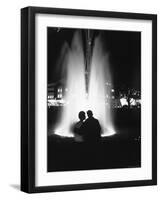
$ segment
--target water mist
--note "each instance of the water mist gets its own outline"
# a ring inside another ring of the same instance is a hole
[[[101,125],[102,129],[102,136],[109,136],[115,133],[112,122],[112,115],[110,109],[110,98],[108,98],[107,102],[107,95],[110,97],[110,88],[106,88],[106,83],[111,82],[111,77],[110,73],[109,68],[108,56],[106,52],[104,52],[103,47],[100,36],[96,37],[94,41],[93,49],[90,64],[88,92],[87,93],[86,88],[85,73],[86,73],[85,66],[85,57],[83,51],[82,40],[80,31],[76,31],[73,37],[73,39],[70,47],[68,47],[64,58],[60,58],[65,60],[62,66],[66,68],[66,87],[68,90],[65,96],[66,105],[63,107],[60,119],[56,129],[54,133],[61,136],[70,137],[74,136],[72,132],[71,133],[71,128],[72,124],[78,121],[78,113],[83,110],[83,111],[92,110],[94,115],[94,117],[98,119]]]

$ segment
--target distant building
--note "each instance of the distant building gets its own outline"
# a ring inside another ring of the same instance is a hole
[[[65,89],[64,84],[64,80],[60,80],[60,81],[54,83],[48,84],[48,100],[51,99],[59,99],[59,100],[64,98],[66,90]]]
[[[47,96],[48,102],[48,106],[63,106],[67,105],[67,102],[65,102],[65,97],[68,91],[68,88],[66,88],[65,83],[66,82],[62,79],[54,83],[48,84],[48,92]],[[105,100],[106,106],[110,106],[112,108],[121,108],[128,105],[126,94],[121,92],[118,90],[114,89],[114,87],[110,84],[112,83],[106,83],[106,93]],[[134,89],[130,89],[132,96],[130,102],[130,108],[135,107],[139,108],[141,105],[141,92]]]

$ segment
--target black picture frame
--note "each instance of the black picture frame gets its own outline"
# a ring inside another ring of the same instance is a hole
[[[21,190],[28,193],[47,192],[65,191],[72,190],[78,190],[93,189],[106,188],[127,187],[136,186],[157,185],[157,15],[153,14],[126,13],[120,12],[115,12],[83,10],[65,9],[56,8],[34,7],[27,7],[21,9]],[[126,20],[127,19],[148,20],[152,20],[152,178],[148,180],[144,180],[115,182],[109,182],[76,184],[70,185],[48,186],[41,186],[39,187],[35,185],[35,176],[36,172],[35,165],[35,102],[35,95],[36,91],[35,84],[35,53],[35,42],[36,38],[35,33],[35,16],[38,14],[57,14],[62,15],[81,16],[86,17],[119,18]]]

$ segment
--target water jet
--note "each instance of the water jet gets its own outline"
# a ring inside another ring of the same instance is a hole
[[[98,35],[94,38],[92,38],[92,30],[84,30],[86,35],[86,49],[85,54],[83,50],[82,31],[80,30],[75,32],[70,46],[67,48],[68,50],[65,55],[63,66],[66,68],[66,88],[68,88],[68,91],[65,96],[66,106],[64,106],[62,110],[60,119],[56,129],[54,131],[55,134],[66,137],[72,137],[74,136],[70,129],[71,125],[77,121],[78,117],[78,113],[82,110],[86,111],[90,109],[93,111],[94,117],[98,119],[101,125],[102,129],[102,136],[110,136],[115,134],[112,119],[111,104],[110,100],[111,88],[106,86],[106,82],[112,82],[110,71],[110,66],[108,58],[108,54],[104,51],[101,38],[101,35]],[[109,97],[107,100],[107,96]]]

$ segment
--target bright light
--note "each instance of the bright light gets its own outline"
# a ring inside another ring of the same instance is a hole
[[[62,137],[66,137],[70,138],[74,137],[74,134],[73,133],[69,133],[69,131],[67,134],[66,130],[60,129],[56,129],[54,133],[54,134],[58,135]]]
[[[136,104],[136,100],[133,98],[131,98],[130,101],[130,105],[135,106]]]
[[[111,82],[111,77],[108,69],[109,67],[108,58],[107,54],[103,50],[101,41],[99,36],[95,40],[93,50],[93,54],[91,57],[91,64],[89,76],[89,88],[88,95],[86,91],[85,68],[85,60],[82,45],[81,34],[78,32],[76,32],[73,39],[71,47],[68,46],[65,57],[61,58],[64,62],[62,67],[66,69],[67,73],[66,88],[68,88],[68,92],[65,97],[65,102],[69,102],[63,108],[61,115],[61,117],[56,130],[55,133],[62,136],[67,137],[74,137],[70,132],[70,126],[78,120],[78,113],[81,111],[93,110],[94,117],[98,119],[104,131],[104,135],[111,135],[115,133],[114,128],[110,128],[111,131],[106,131],[111,127],[113,127],[112,122],[112,116],[109,107],[106,106],[106,102],[107,88],[105,85],[106,82]],[[109,86],[108,90],[109,96],[111,88]]]
[[[126,105],[128,105],[127,99],[125,98],[121,98],[120,101],[122,107]]]
[[[112,130],[109,130],[111,131],[106,132],[101,135],[101,137],[107,137],[112,136],[116,134],[116,132]]]
[[[62,129],[58,129],[53,133],[55,134],[62,137],[73,138],[75,137],[73,133],[71,131],[70,133],[68,132],[69,133],[65,132],[66,131]],[[108,131],[103,133],[102,135],[101,133],[101,137],[107,137],[112,136],[116,134],[116,132],[111,129],[112,130],[108,130]]]

